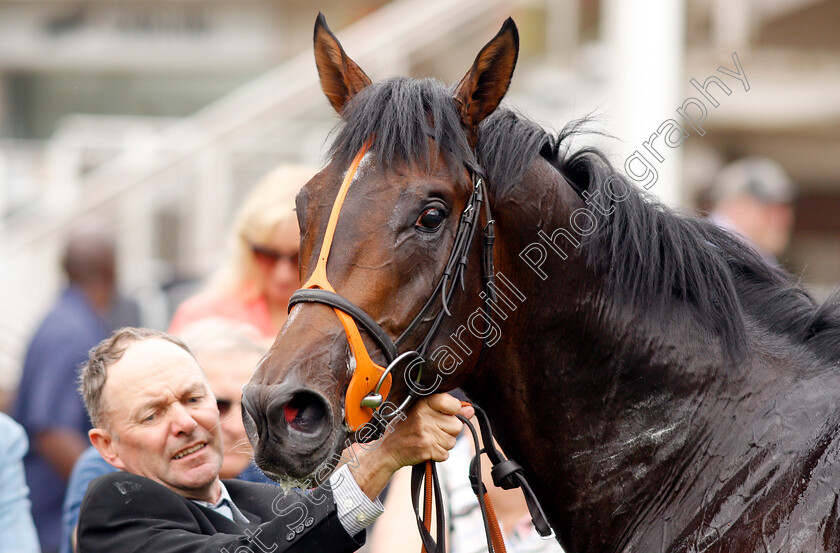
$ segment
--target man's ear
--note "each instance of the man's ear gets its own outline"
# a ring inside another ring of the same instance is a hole
[[[88,433],[90,441],[104,459],[110,464],[116,468],[121,470],[125,470],[125,466],[119,457],[114,447],[114,437],[107,430],[99,428],[92,428]]]
[[[348,101],[365,87],[371,84],[371,80],[357,64],[346,54],[338,40],[328,27],[323,14],[319,12],[315,25],[314,34],[314,48],[316,65],[322,89],[335,110],[340,114]]]
[[[495,110],[508,90],[518,57],[519,45],[518,29],[512,19],[507,18],[497,35],[484,46],[477,56],[473,65],[455,88],[454,98],[471,146],[475,147],[477,140],[477,130],[479,123]]]

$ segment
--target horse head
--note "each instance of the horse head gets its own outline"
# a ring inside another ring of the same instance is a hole
[[[322,89],[345,123],[332,148],[331,162],[300,191],[295,204],[301,231],[300,274],[305,289],[320,291],[322,300],[294,299],[287,324],[243,391],[243,415],[258,465],[273,477],[310,478],[317,484],[331,473],[336,457],[350,443],[368,438],[373,434],[357,417],[396,410],[408,396],[455,388],[468,377],[478,360],[491,323],[474,318],[475,333],[458,333],[452,321],[468,319],[469,313],[482,313],[483,298],[477,293],[458,292],[463,281],[482,282],[482,228],[488,227],[488,191],[482,183],[474,152],[480,123],[496,109],[508,89],[518,54],[518,34],[514,23],[509,18],[496,36],[482,49],[464,78],[449,90],[436,80],[392,80],[374,84],[349,56],[319,14],[314,31],[315,58]],[[438,363],[423,363],[423,354],[454,332],[457,345],[440,354],[450,356]],[[386,366],[400,351],[420,351],[388,373],[382,388],[374,389]],[[381,405],[359,406],[361,398],[388,391]],[[333,301],[350,301],[350,308],[336,308]],[[367,315],[371,324],[356,326]]]

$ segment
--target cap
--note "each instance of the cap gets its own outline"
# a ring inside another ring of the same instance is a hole
[[[711,198],[716,203],[728,198],[743,194],[749,195],[763,202],[770,203],[790,203],[795,196],[793,183],[789,176],[779,163],[771,159],[763,157],[748,157],[734,161],[723,168],[714,180],[711,192]]]

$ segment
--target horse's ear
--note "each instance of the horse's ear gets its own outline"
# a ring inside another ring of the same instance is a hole
[[[517,60],[519,49],[519,37],[517,28],[510,16],[495,37],[484,46],[477,56],[472,67],[455,88],[455,98],[462,120],[471,142],[475,143],[478,124],[495,110],[508,90]]]
[[[340,114],[345,104],[356,94],[371,83],[370,79],[354,61],[348,57],[338,40],[327,25],[324,15],[319,12],[316,21],[314,31],[314,48],[316,65],[322,89],[335,110]]]

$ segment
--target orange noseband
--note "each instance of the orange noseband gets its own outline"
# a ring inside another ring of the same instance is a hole
[[[373,362],[366,348],[356,323],[352,317],[340,309],[333,307],[345,330],[352,356],[355,361],[355,369],[345,396],[345,419],[352,432],[357,430],[373,418],[373,409],[361,405],[363,398],[373,391],[385,368]],[[327,263],[339,216],[342,206],[360,163],[372,144],[372,140],[368,140],[359,151],[349,167],[336,197],[328,222],[316,267],[301,289],[321,289],[336,293],[327,276]],[[387,397],[391,386],[391,375],[387,373],[379,391],[383,397]]]

